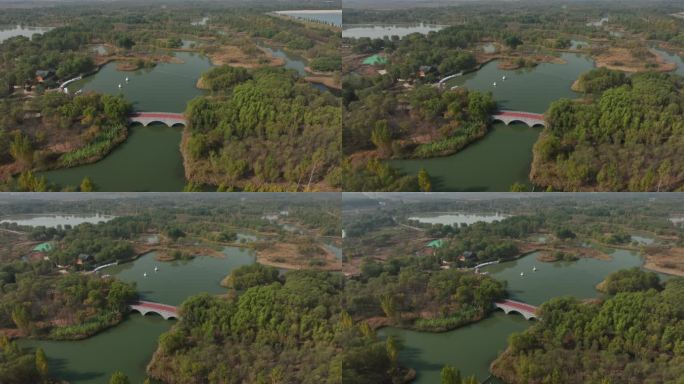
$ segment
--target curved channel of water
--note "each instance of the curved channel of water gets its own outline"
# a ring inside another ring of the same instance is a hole
[[[433,191],[507,191],[514,182],[529,185],[529,174],[532,157],[532,149],[542,129],[529,127],[523,124],[512,124],[508,126],[501,123],[494,123],[486,137],[450,156],[426,159],[393,160],[390,164],[409,174],[416,174],[421,168],[425,168],[433,179]],[[485,65],[478,71],[455,78],[447,82],[448,87],[459,86],[486,92],[491,92],[501,109],[543,113],[553,101],[562,98],[575,98],[579,95],[569,88],[580,74],[591,69],[594,65],[592,60],[583,55],[571,53],[563,53],[560,57],[566,64],[542,63],[531,69],[513,70],[498,69],[498,61],[493,61]]]
[[[146,376],[145,369],[157,345],[157,338],[174,324],[174,320],[164,320],[158,316],[149,314],[145,317],[132,313],[120,324],[85,340],[77,341],[51,341],[21,340],[20,345],[31,348],[42,347],[46,353],[51,374],[72,384],[99,384],[107,382],[114,371],[122,371],[129,377],[132,383],[142,383]],[[190,260],[170,263],[156,261],[154,252],[148,253],[135,261],[103,270],[102,274],[110,274],[124,281],[136,283],[137,289],[143,299],[174,305],[178,305],[189,296],[203,292],[215,294],[223,293],[227,290],[219,286],[220,281],[234,269],[240,266],[254,263],[255,259],[251,250],[231,247],[225,247],[223,258],[204,256]],[[159,266],[159,271],[154,272],[154,266]]]
[[[201,75],[212,67],[210,60],[206,57],[192,52],[176,52],[172,55],[183,63],[160,63],[150,69],[143,69],[135,71],[120,71],[116,69],[118,62],[111,62],[105,65],[95,74],[70,85],[69,90],[74,92],[80,89],[114,95],[120,94],[134,104],[134,109],[149,112],[171,112],[180,113],[184,111],[188,101],[194,98],[205,94],[206,92],[196,87],[196,83]],[[124,81],[128,76],[129,82]],[[120,83],[121,88],[117,88]]]
[[[518,314],[505,315],[497,311],[487,319],[453,331],[442,333],[419,332],[392,328],[382,329],[380,335],[395,335],[405,346],[400,355],[400,361],[417,370],[417,384],[429,384],[439,382],[439,375],[443,366],[447,364],[457,367],[464,375],[476,375],[481,382],[489,376],[489,365],[507,345],[507,338],[511,333],[521,331],[531,324]],[[589,298],[601,295],[594,287],[609,274],[620,269],[642,266],[643,259],[637,252],[616,249],[606,251],[612,256],[611,260],[584,258],[574,262],[545,263],[537,260],[537,253],[533,253],[514,261],[483,267],[482,271],[489,273],[491,277],[507,282],[507,288],[512,298],[535,305],[539,305],[554,297],[569,295],[581,298]],[[669,278],[665,275],[660,275],[664,279]]]
[[[166,192],[181,191],[185,184],[185,177],[181,154],[179,148],[182,135],[182,127],[169,127],[161,123],[144,126],[137,125],[129,128],[129,135],[126,141],[118,146],[109,154],[98,162],[70,168],[58,169],[41,173],[51,182],[61,186],[78,186],[85,177],[90,177],[97,191],[147,191]]]
[[[41,173],[51,182],[61,186],[78,186],[84,177],[89,176],[99,191],[181,191],[186,182],[179,149],[182,129],[178,127],[169,127],[163,124],[154,124],[146,127],[136,126],[130,127],[128,139],[103,159],[94,163],[66,169],[60,169]],[[208,58],[191,52],[178,52],[173,55],[183,63],[160,63],[153,68],[134,71],[117,71],[117,62],[111,62],[105,65],[95,74],[69,85],[70,92],[75,92],[80,89],[108,94],[120,94],[133,103],[136,110],[151,112],[183,112],[188,101],[206,93],[195,86],[202,73],[211,68],[211,64]]]
[[[391,160],[389,164],[408,174],[417,174],[423,167],[429,173],[434,191],[508,191],[511,185],[516,182],[528,185],[529,181],[528,177],[532,160],[532,149],[542,128],[533,128],[521,123],[514,123],[507,126],[502,123],[494,123],[485,137],[470,145],[459,152],[449,156],[424,159],[413,159]]]

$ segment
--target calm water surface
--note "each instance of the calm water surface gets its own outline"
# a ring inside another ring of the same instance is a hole
[[[532,158],[532,149],[541,131],[540,127],[529,127],[521,123],[507,126],[502,123],[495,123],[485,137],[455,154],[450,156],[427,159],[392,160],[390,164],[409,174],[416,174],[421,168],[425,168],[433,179],[433,191],[508,191],[511,185],[516,182],[529,185],[529,174]],[[503,70],[498,68],[498,61],[489,62],[476,72],[457,77],[447,82],[447,86],[452,87],[457,86],[491,93],[501,109],[543,113],[553,101],[562,98],[575,98],[580,96],[569,88],[580,74],[593,68],[593,62],[584,56],[571,53],[562,53],[561,58],[567,63],[563,64],[544,63],[530,69],[516,70]]]
[[[324,23],[333,25],[338,26],[342,26],[342,10],[293,10],[291,11],[279,11],[275,12],[275,13],[306,20],[319,21]]]
[[[93,337],[80,341],[43,341],[23,340],[19,343],[25,347],[41,347],[45,349],[49,362],[50,372],[73,384],[99,384],[106,383],[113,372],[122,371],[129,377],[132,383],[141,383],[145,378],[145,368],[157,346],[157,338],[174,324],[174,320],[164,320],[158,316],[149,314],[145,317],[132,313],[122,323]],[[223,258],[203,256],[184,262],[159,262],[154,260],[155,252],[144,255],[134,262],[104,269],[102,274],[111,274],[124,281],[136,283],[138,291],[144,299],[156,301],[172,305],[179,305],[188,296],[204,292],[215,294],[223,293],[227,290],[219,286],[220,281],[234,269],[240,266],[254,263],[255,259],[250,251],[238,248],[226,247]],[[159,271],[154,273],[154,266],[159,266]],[[148,277],[142,276],[147,271]]]
[[[542,129],[538,127],[530,127],[521,123],[513,123],[507,126],[502,123],[494,123],[485,137],[471,144],[459,152],[450,156],[425,159],[406,159],[389,161],[391,165],[409,174],[417,174],[421,168],[425,168],[431,177],[433,190],[438,191],[508,191],[511,185],[516,182],[529,184],[528,177],[532,160],[532,149]]]
[[[412,331],[394,328],[385,328],[380,331],[381,336],[393,335],[404,345],[399,357],[403,363],[417,371],[417,377],[413,384],[435,384],[440,382],[440,372],[444,365],[451,365],[457,367],[461,372],[462,376],[476,375],[480,381],[485,380],[489,375],[489,364],[506,348],[508,335],[523,330],[531,324],[521,316],[506,315],[500,312],[496,312],[491,316],[475,324],[463,327],[455,331],[443,333],[431,333]]]
[[[22,226],[26,226],[37,227],[41,226],[54,228],[68,226],[75,226],[84,223],[96,223],[105,222],[113,219],[115,216],[97,214],[93,215],[61,214],[32,214],[28,215],[19,215],[3,218],[0,223],[15,223]]]
[[[424,24],[409,25],[349,25],[344,27],[342,34],[343,37],[354,38],[362,38],[367,37],[372,39],[396,36],[402,37],[414,33],[426,34],[432,31],[438,31],[444,28],[444,26],[436,25]]]
[[[445,333],[420,332],[389,328],[382,330],[381,335],[396,335],[405,345],[399,357],[403,363],[416,369],[418,375],[416,383],[423,384],[438,383],[440,370],[446,364],[455,366],[465,375],[475,374],[481,381],[489,376],[489,365],[506,346],[508,337],[511,333],[521,331],[531,324],[518,314],[505,315],[498,311],[483,321]],[[613,260],[603,260],[583,258],[575,262],[544,263],[536,260],[537,253],[533,253],[518,260],[489,266],[482,268],[493,278],[507,282],[507,288],[512,298],[535,305],[539,305],[554,297],[569,295],[581,298],[591,298],[601,295],[594,287],[609,274],[621,269],[641,266],[643,261],[639,253],[623,250],[608,250]],[[664,279],[668,278],[664,275],[660,275]]]
[[[16,26],[0,26],[0,42],[15,36],[22,36],[30,38],[35,34],[42,34],[51,30],[53,28],[45,27],[38,27],[22,26],[18,25]]]
[[[153,191],[157,192],[172,191],[181,191],[185,184],[185,178],[181,154],[179,148],[183,129],[179,127],[171,127],[161,124],[152,124],[145,127],[138,125],[129,128],[129,138],[113,150],[109,155],[97,162],[75,167],[42,172],[50,182],[63,186],[69,185],[78,186],[85,177],[90,177],[97,191]]]
[[[434,224],[455,225],[467,224],[468,225],[478,222],[484,222],[489,223],[502,220],[510,216],[498,213],[494,214],[482,214],[456,213],[449,213],[447,214],[440,214],[420,216],[409,217],[408,220],[415,220],[424,223]]]
[[[117,62],[111,62],[107,64],[97,73],[71,85],[69,88],[74,91],[80,89],[115,95],[121,94],[129,101],[133,103],[136,110],[151,112],[171,112],[180,113],[184,111],[188,101],[194,98],[205,94],[206,92],[195,87],[200,75],[212,67],[209,59],[204,56],[190,52],[177,52],[173,55],[184,63],[160,63],[153,68],[134,71],[117,71]],[[120,83],[123,88],[117,88]],[[129,77],[129,82],[124,81]]]

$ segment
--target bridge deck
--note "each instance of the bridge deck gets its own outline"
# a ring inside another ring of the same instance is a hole
[[[131,114],[131,117],[148,118],[172,119],[186,120],[183,114],[179,113],[156,112],[136,112]]]
[[[502,117],[517,118],[527,119],[531,119],[544,120],[544,115],[542,114],[527,112],[502,110],[495,113],[491,116],[498,117],[498,116]]]
[[[512,300],[507,299],[497,303],[500,304],[515,308],[519,310],[525,311],[527,312],[534,313],[537,311],[537,307],[529,304]]]

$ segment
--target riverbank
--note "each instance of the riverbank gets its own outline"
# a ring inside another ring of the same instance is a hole
[[[42,172],[61,169],[66,169],[97,162],[103,159],[121,144],[127,140],[129,133],[129,127],[121,125],[112,127],[102,127],[100,132],[88,142],[78,136],[85,135],[92,135],[84,128],[76,137],[72,135],[66,136],[58,136],[46,135],[55,139],[48,142],[47,147],[35,149],[32,161],[28,162],[16,160],[11,163],[0,166],[0,180],[6,180],[27,171],[36,172]],[[42,122],[35,124],[36,131],[49,132],[53,130],[43,126]],[[88,153],[89,149],[92,154],[88,156],[77,155],[80,151]],[[60,186],[61,187],[78,188],[78,185]],[[42,121],[43,117],[36,117]]]
[[[227,65],[235,67],[249,68],[266,67],[277,67],[285,65],[285,59],[274,56],[260,46],[255,44],[253,49],[246,53],[241,47],[230,45],[211,46],[204,49],[204,53],[210,60],[212,64],[216,66]]]
[[[299,245],[290,243],[284,243],[280,242],[263,249],[257,249],[257,262],[261,264],[277,268],[291,270],[313,269],[315,270],[338,271],[342,271],[342,263],[336,256],[333,251],[325,247],[314,244],[306,253],[301,250]]]
[[[630,73],[635,73],[651,71],[662,72],[670,72],[678,69],[675,63],[668,62],[659,54],[651,49],[643,49],[635,54],[634,49],[611,47],[605,51],[593,56],[597,68],[605,68],[618,71]]]
[[[214,169],[209,159],[192,160],[188,143],[191,135],[190,129],[187,125],[183,130],[180,145],[180,150],[185,177],[189,183],[207,187],[217,187],[221,186],[228,190],[237,190],[247,192],[330,192],[339,191],[339,188],[332,187],[323,180],[309,184],[296,184],[284,181],[280,182],[264,182],[253,176],[245,179],[235,180],[230,176]]]
[[[675,276],[684,277],[684,247],[672,247],[674,248],[660,249],[652,253],[647,250],[644,257],[645,261],[643,267],[648,270]]]

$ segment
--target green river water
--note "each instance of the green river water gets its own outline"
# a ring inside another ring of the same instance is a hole
[[[135,125],[130,128],[128,139],[100,161],[94,163],[76,167],[43,172],[49,181],[62,186],[68,185],[77,186],[86,175],[94,182],[97,191],[181,191],[185,183],[185,179],[180,150],[182,127],[169,127],[163,124],[153,124],[146,127]],[[132,72],[116,70],[116,62],[111,62],[102,67],[99,72],[69,86],[71,93],[79,90],[121,95],[134,104],[134,110],[150,112],[167,112],[182,113],[188,101],[206,93],[195,86],[201,74],[211,68],[210,60],[203,56],[187,52],[178,52],[174,54],[182,63],[161,63],[153,68]],[[129,83],[124,80],[129,77]]]
[[[51,182],[60,186],[78,186],[87,175],[94,183],[97,191],[149,191],[162,192],[181,191],[186,183],[181,154],[179,149],[182,133],[182,127],[169,127],[163,124],[152,124],[146,127],[135,125],[130,128],[127,140],[116,148],[103,159],[94,163],[71,168],[54,170],[40,173]],[[132,72],[116,70],[116,62],[111,62],[105,65],[95,74],[68,86],[71,93],[79,90],[121,95],[134,104],[134,110],[149,112],[165,112],[182,113],[185,109],[187,102],[206,93],[195,86],[202,73],[212,68],[209,59],[204,56],[189,52],[177,52],[173,54],[183,63],[161,63],[153,68]],[[274,55],[285,60],[285,68],[296,70],[302,76],[306,75],[304,59],[295,56],[273,47],[264,47]],[[324,91],[328,90],[324,85],[311,83],[312,87]]]
[[[511,185],[516,182],[529,185],[528,177],[532,158],[532,148],[541,130],[541,127],[529,127],[523,124],[512,124],[508,126],[502,123],[495,123],[488,134],[482,139],[451,156],[427,159],[391,160],[392,165],[409,174],[416,174],[421,168],[425,168],[433,179],[433,191],[508,191]],[[498,60],[485,65],[478,71],[455,78],[448,82],[447,87],[459,86],[492,93],[500,108],[512,110],[539,113],[543,113],[552,102],[561,98],[575,98],[579,96],[569,88],[580,74],[593,68],[593,61],[580,54],[564,53],[560,57],[567,63],[563,64],[543,63],[531,69],[513,70],[503,70],[498,68]]]
[[[58,377],[79,384],[104,383],[114,371],[120,370],[130,377],[133,383],[140,383],[145,377],[145,367],[156,348],[159,335],[168,330],[174,321],[166,321],[155,315],[142,316],[131,313],[122,323],[93,337],[80,341],[46,341],[22,340],[21,345],[25,347],[41,346],[47,353],[51,372]],[[440,369],[446,364],[457,366],[464,375],[475,374],[481,381],[489,376],[488,367],[491,362],[506,346],[507,338],[511,333],[523,330],[531,324],[519,315],[497,312],[482,321],[453,331],[438,334],[389,328],[382,329],[380,335],[396,335],[404,346],[399,358],[403,363],[417,370],[417,384],[438,383]],[[536,260],[537,253],[533,253],[515,261],[488,266],[481,269],[497,279],[506,280],[512,298],[537,305],[555,296],[570,295],[582,298],[599,296],[593,287],[608,274],[619,269],[642,265],[642,259],[637,253],[624,250],[609,250],[612,260],[583,259],[568,263],[544,263]],[[103,270],[102,274],[110,274],[124,281],[136,283],[137,289],[143,299],[177,306],[188,296],[202,292],[218,294],[226,291],[218,283],[234,268],[255,262],[252,250],[230,247],[223,250],[225,257],[198,257],[192,260],[169,263],[156,261],[154,252],[148,253],[135,261]],[[447,223],[460,222],[490,221],[500,219],[502,215],[452,213],[425,215],[420,219]],[[649,236],[639,233],[634,240],[649,242]],[[328,245],[337,254],[342,252],[339,248]],[[254,236],[242,235],[249,240]]]
[[[499,353],[505,349],[510,333],[522,331],[532,323],[526,320],[520,315],[514,313],[506,315],[499,311],[482,321],[453,331],[442,333],[430,333],[391,328],[382,329],[381,335],[394,335],[405,345],[400,355],[400,360],[417,371],[416,384],[430,384],[439,382],[439,377],[442,367],[447,364],[457,367],[465,375],[476,375],[479,380],[484,380],[490,375],[489,366]],[[544,263],[537,260],[537,253],[532,253],[517,260],[485,267],[481,270],[490,274],[493,278],[507,282],[507,289],[512,299],[538,305],[554,297],[569,295],[581,298],[597,297],[601,294],[594,287],[610,273],[621,269],[642,266],[643,260],[637,252],[618,250],[608,250],[612,260],[601,260],[590,258],[582,258],[575,262]]]
[[[49,341],[21,340],[22,347],[42,347],[46,353],[51,374],[74,384],[99,384],[106,383],[113,372],[122,371],[129,377],[132,383],[140,384],[145,378],[145,368],[157,346],[157,338],[174,324],[175,320],[163,320],[160,316],[149,314],[145,317],[133,312],[120,324],[85,340],[77,341]],[[205,256],[182,262],[159,262],[154,259],[155,252],[148,253],[135,261],[103,270],[102,274],[110,274],[124,281],[136,283],[137,289],[143,299],[173,305],[178,305],[189,296],[203,292],[218,294],[227,291],[218,284],[233,269],[243,265],[254,263],[255,259],[250,250],[238,248],[226,247],[223,258]],[[155,266],[159,267],[158,272],[153,271]]]

